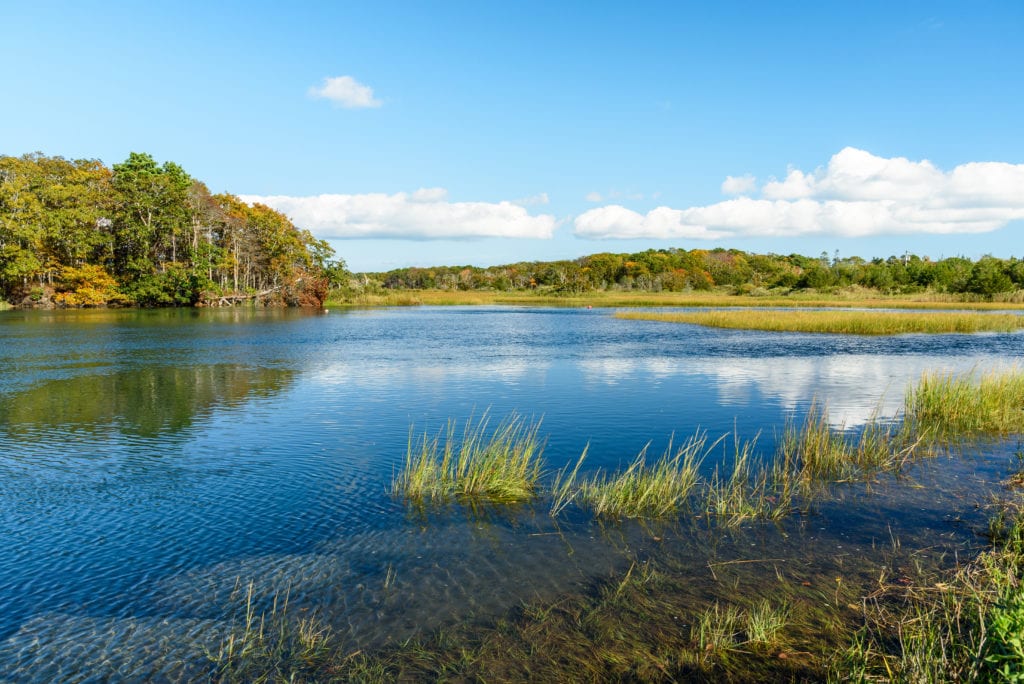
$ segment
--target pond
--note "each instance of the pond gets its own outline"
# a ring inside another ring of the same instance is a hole
[[[640,558],[657,558],[690,575],[695,604],[749,586],[753,592],[782,576],[802,587],[834,581],[869,584],[883,565],[895,574],[910,563],[947,564],[982,547],[983,503],[1009,468],[1016,443],[997,443],[921,463],[900,477],[879,477],[870,486],[840,485],[812,511],[779,524],[751,523],[725,531],[683,520],[654,530],[643,525],[599,523],[577,511],[552,520],[546,502],[505,510],[413,510],[389,493],[411,437],[488,413],[494,421],[514,413],[541,422],[548,472],[574,462],[589,444],[586,470],[621,468],[649,443],[652,455],[698,431],[758,439],[758,449],[768,452],[786,420],[804,416],[813,402],[826,406],[833,429],[855,431],[872,418],[896,418],[906,386],[927,370],[963,371],[1012,364],[1021,351],[1021,334],[944,335],[873,338],[731,331],[614,319],[609,310],[499,307],[427,307],[318,313],[266,310],[0,312],[0,669],[2,681],[201,678],[205,657],[237,617],[240,593],[251,584],[259,600],[288,593],[291,609],[318,614],[356,648],[372,649],[466,621],[485,623],[527,602],[556,599],[627,571]]]

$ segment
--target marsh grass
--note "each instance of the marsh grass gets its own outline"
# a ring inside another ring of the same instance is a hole
[[[788,602],[761,600],[744,609],[744,603],[712,597],[694,600],[691,574],[673,572],[650,561],[633,561],[625,572],[555,600],[525,604],[488,624],[460,624],[431,635],[345,660],[334,672],[340,681],[440,681],[561,682],[632,681],[657,682],[690,681],[790,681],[807,679],[808,671],[822,673],[821,661],[811,668],[792,659],[779,658],[777,649],[791,645],[785,632],[795,625]],[[795,642],[803,649],[825,652],[834,642],[814,631],[811,642]]]
[[[418,306],[425,303],[415,292],[405,291],[390,292],[378,293],[363,292],[346,295],[333,295],[324,303],[324,307],[345,308],[376,307],[397,307]]]
[[[576,497],[581,505],[599,517],[618,518],[656,518],[680,512],[686,505],[690,495],[699,482],[699,470],[705,454],[709,449],[706,433],[701,432],[690,437],[675,451],[670,443],[661,457],[651,464],[646,461],[647,445],[623,472],[613,475],[600,472],[580,482]],[[580,463],[572,476],[557,484],[557,489],[562,490],[570,486]],[[562,494],[555,500],[564,500],[566,495]]]
[[[789,512],[789,500],[779,500],[770,480],[770,468],[761,462],[754,459],[756,440],[741,441],[738,437],[734,437],[734,453],[731,470],[728,475],[720,474],[718,465],[714,470],[705,492],[705,510],[727,525],[736,525],[751,519],[772,519],[780,517]]]
[[[827,409],[813,401],[800,425],[790,418],[784,427],[772,468],[772,479],[775,489],[783,496],[810,495],[823,483],[863,479],[878,471],[898,472],[917,452],[921,439],[912,433],[903,422],[883,423],[875,418],[869,419],[859,432],[847,434],[845,430],[833,430],[830,426]]]
[[[766,647],[775,647],[779,645],[781,636],[790,620],[791,610],[787,602],[783,601],[777,604],[764,598],[746,613],[746,639],[748,643],[760,645]]]
[[[740,610],[731,604],[723,608],[717,602],[700,614],[697,621],[695,639],[699,652],[706,654],[715,654],[734,647],[738,642],[741,633],[743,616]]]
[[[925,373],[908,391],[905,399],[907,419],[918,432],[938,441],[953,441],[987,435],[1001,435],[1024,432],[1024,372],[1017,368],[1006,370],[992,370],[959,375],[948,373]]]
[[[860,311],[734,310],[710,310],[704,311],[665,313],[629,311],[615,312],[615,318],[693,324],[710,327],[768,331],[865,335],[893,335],[913,333],[939,334],[944,333],[1009,332],[1024,328],[1024,316],[1013,314],[950,312],[935,313]]]
[[[948,578],[922,577],[910,586],[885,585],[864,599],[863,625],[831,668],[831,681],[973,681],[1024,682],[1024,588],[1021,581],[1024,568],[1024,518],[1017,503],[1009,513],[1005,509],[1000,512],[1002,534],[994,542],[994,546]],[[1004,524],[1008,516],[1013,524]]]
[[[541,457],[545,444],[538,436],[540,421],[526,421],[515,413],[501,421],[493,431],[489,429],[489,417],[486,411],[479,421],[468,419],[460,435],[453,420],[448,422],[447,429],[432,437],[426,433],[417,440],[410,434],[404,467],[394,480],[392,486],[393,494],[414,503],[443,502],[455,499],[470,502],[514,503],[532,498],[535,494],[541,471]]]
[[[336,660],[333,631],[313,615],[297,619],[289,613],[289,594],[275,594],[269,611],[257,611],[252,581],[247,586],[241,623],[222,641],[215,652],[209,651],[206,655],[213,665],[212,680],[219,682],[251,682],[314,681]],[[236,598],[239,589],[236,585]]]

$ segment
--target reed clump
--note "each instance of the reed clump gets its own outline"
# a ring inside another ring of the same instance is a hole
[[[1014,368],[1009,370],[992,370],[959,375],[948,373],[925,373],[916,384],[909,388],[905,399],[907,419],[919,433],[941,442],[986,435],[1001,435],[1024,432],[1024,371]]]
[[[668,313],[625,311],[615,313],[616,318],[693,324],[711,327],[766,331],[865,335],[893,335],[913,333],[942,334],[947,333],[1009,332],[1024,328],[1024,316],[1012,314],[949,312],[891,312],[844,310],[814,311],[792,310],[710,310],[702,311]]]
[[[741,440],[734,434],[731,472],[727,475],[716,467],[705,489],[705,511],[727,525],[735,525],[751,519],[775,519],[783,516],[790,511],[792,499],[787,490],[782,497],[770,478],[771,467],[754,458],[757,440]]]
[[[447,429],[432,437],[426,434],[416,440],[410,435],[404,467],[392,483],[392,494],[414,502],[461,500],[512,503],[527,500],[535,495],[541,472],[541,458],[545,443],[539,438],[540,421],[527,421],[515,413],[501,421],[493,431],[489,429],[489,416],[485,413],[478,422],[468,418],[460,436],[453,421],[448,422]]]
[[[801,425],[789,419],[784,427],[772,468],[772,477],[776,490],[782,495],[791,496],[797,493],[806,495],[821,483],[860,479],[879,471],[899,471],[915,453],[921,442],[903,424],[882,423],[876,419],[869,420],[859,432],[848,436],[831,428],[826,409],[813,402]]]
[[[671,442],[661,457],[651,464],[646,463],[647,445],[623,472],[615,475],[599,472],[580,483],[576,497],[581,505],[600,517],[619,518],[655,518],[679,512],[686,504],[691,493],[698,484],[700,466],[708,450],[706,433],[701,432],[689,437],[679,449],[673,450]],[[569,481],[556,483],[556,491],[571,485]]]

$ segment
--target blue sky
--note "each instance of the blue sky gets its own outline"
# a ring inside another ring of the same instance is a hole
[[[215,191],[228,191],[273,205],[330,242],[354,270],[382,270],[406,265],[507,263],[666,247],[729,247],[762,252],[880,256],[899,254],[1024,256],[1024,1],[953,2],[645,3],[261,3],[18,3],[0,0],[0,48],[4,102],[0,109],[0,155],[33,152],[117,163],[134,150],[177,162]]]

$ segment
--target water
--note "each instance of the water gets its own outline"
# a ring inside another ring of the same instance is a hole
[[[198,677],[202,670],[202,647],[215,645],[237,613],[238,589],[251,582],[261,600],[287,590],[296,609],[316,611],[358,645],[372,648],[464,619],[482,620],[529,600],[552,598],[621,572],[638,555],[675,554],[700,579],[742,569],[734,560],[776,558],[793,576],[822,577],[842,571],[869,577],[873,564],[850,565],[903,535],[939,559],[976,550],[984,514],[975,507],[1009,466],[1007,443],[919,466],[906,481],[883,477],[873,488],[840,487],[832,500],[780,527],[752,524],[727,535],[678,526],[653,534],[637,526],[600,526],[577,514],[555,528],[542,505],[480,515],[454,508],[419,517],[387,493],[394,471],[401,466],[410,432],[437,432],[447,420],[515,412],[542,420],[546,461],[553,469],[574,461],[589,443],[588,468],[618,468],[650,442],[653,453],[700,428],[714,437],[735,430],[769,449],[776,429],[815,400],[827,404],[834,428],[855,430],[872,416],[894,417],[906,386],[926,370],[970,370],[1014,363],[1024,341],[1021,334],[871,338],[727,331],[614,319],[604,309],[426,308],[317,313],[288,311],[146,311],[4,312],[0,320],[0,680],[25,681]],[[715,590],[694,580],[695,595]]]

